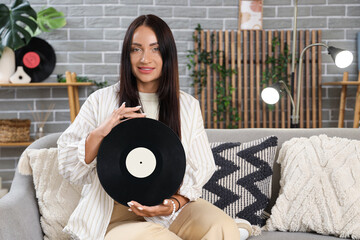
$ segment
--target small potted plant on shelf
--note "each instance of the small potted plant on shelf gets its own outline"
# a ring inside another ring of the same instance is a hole
[[[27,45],[32,38],[43,32],[49,32],[55,29],[60,28],[66,25],[66,20],[63,13],[58,11],[52,7],[45,8],[37,12],[31,7],[29,2],[25,0],[15,0],[9,9],[5,4],[0,4],[0,83],[8,83],[10,76],[15,72],[15,56],[14,51]]]

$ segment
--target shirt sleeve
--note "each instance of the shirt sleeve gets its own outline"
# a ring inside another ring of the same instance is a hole
[[[91,183],[96,173],[95,169],[96,163],[96,159],[88,165],[85,161],[85,142],[89,133],[96,128],[97,124],[96,125],[97,99],[95,92],[85,101],[73,123],[66,129],[57,141],[58,149],[58,160],[59,164],[58,166],[60,174],[66,179],[73,183],[81,185]]]
[[[209,143],[207,135],[204,128],[203,121],[200,108],[198,100],[196,102],[192,116],[194,116],[193,123],[193,127],[192,131],[193,135],[190,142],[187,163],[183,183],[180,189],[179,193],[184,196],[188,198],[191,202],[202,196],[202,188],[212,176],[215,170],[215,164],[212,152]]]

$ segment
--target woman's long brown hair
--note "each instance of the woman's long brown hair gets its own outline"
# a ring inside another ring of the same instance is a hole
[[[146,26],[150,28],[154,31],[158,41],[161,55],[163,62],[159,85],[157,92],[159,99],[159,119],[157,119],[169,127],[181,138],[180,116],[179,87],[178,62],[177,57],[177,51],[174,39],[171,31],[167,24],[160,18],[154,15],[142,15],[135,19],[129,26],[124,38],[122,50],[120,72],[120,78],[119,105],[125,101],[127,106],[132,107],[139,105],[139,97],[136,79],[132,72],[130,57],[131,47],[134,31],[140,26]]]

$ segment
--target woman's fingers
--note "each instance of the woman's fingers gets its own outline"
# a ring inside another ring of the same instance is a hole
[[[120,110],[120,108],[123,109],[125,108],[126,104],[126,102],[123,102],[119,108]]]
[[[125,119],[123,118],[138,118],[145,117],[147,116],[143,113],[138,113],[138,112],[141,108],[141,106],[131,107],[126,107],[125,104],[124,102],[119,108],[114,111],[114,115],[116,116],[116,120],[122,121],[121,120]]]
[[[115,110],[115,113],[120,113],[124,114],[126,113],[140,111],[138,110],[142,107],[141,106],[131,107],[126,107],[125,103],[123,103],[119,108]]]
[[[124,113],[135,112],[140,110],[141,108],[141,106],[138,106],[134,107],[126,107],[123,111]]]
[[[145,207],[141,205],[135,205],[129,208],[131,208],[131,209],[136,215],[145,217],[150,216],[150,215]]]
[[[129,211],[131,211],[135,213],[136,215],[145,217],[149,215],[148,214],[146,207],[134,201],[132,201],[127,203],[129,207]]]
[[[154,206],[145,206],[140,204],[135,201],[132,201],[128,203],[129,208],[130,206],[129,211],[130,211],[134,212],[136,215],[146,217],[161,216],[165,216],[172,212],[172,206],[170,201],[169,200],[165,200],[163,204],[158,205]],[[166,201],[166,205],[165,203]]]
[[[111,116],[110,116],[98,127],[100,130],[103,136],[106,136],[112,129],[112,128],[116,126],[123,121],[127,119],[134,118],[139,118],[144,117],[147,115],[141,113],[137,113],[137,111],[142,107],[140,106],[127,108],[125,103],[126,102],[122,103],[120,107],[114,110]]]
[[[123,115],[121,115],[125,118],[141,118],[146,117],[146,115],[142,113],[138,113],[130,112],[132,113],[127,113]]]

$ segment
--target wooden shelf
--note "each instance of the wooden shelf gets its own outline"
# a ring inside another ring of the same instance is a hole
[[[66,72],[66,82],[58,83],[60,82],[51,82],[29,83],[22,83],[18,84],[8,83],[0,83],[0,88],[3,87],[67,87],[68,93],[69,106],[70,114],[70,119],[72,123],[79,111],[80,107],[78,91],[78,87],[87,86],[92,86],[96,84],[89,82],[76,82],[76,74],[74,73]]]
[[[10,83],[4,84],[0,84],[0,87],[59,87],[76,86],[90,86],[94,85],[93,83],[89,82],[80,82],[62,83],[54,82],[51,82],[47,83],[26,83],[16,84]]]
[[[69,106],[70,108],[71,121],[73,121],[79,111],[79,104],[78,87],[87,86],[92,86],[96,84],[89,82],[76,82],[76,76],[73,72],[72,74],[68,73],[67,73],[70,77],[70,74],[73,78],[69,80],[67,77],[67,82],[61,82],[63,83],[55,82],[51,82],[29,83],[23,83],[19,84],[7,83],[0,83],[0,88],[3,87],[67,87],[68,91]],[[30,145],[34,140],[32,140],[28,142],[10,142],[6,143],[4,142],[0,142],[0,147],[26,147]],[[77,106],[77,108],[76,108],[72,106]]]
[[[5,142],[0,142],[0,146],[13,147],[26,147],[30,145],[33,141],[29,141],[31,142],[7,142],[9,143]]]
[[[358,81],[348,81],[348,72],[344,72],[342,81],[330,82],[325,82],[320,84],[323,86],[340,86],[342,87],[340,97],[339,118],[338,123],[338,127],[340,128],[344,127],[344,117],[345,113],[346,101],[347,90],[348,86],[357,86],[357,91],[355,96],[354,117],[353,127],[355,128],[359,128],[360,114],[360,73],[359,71]]]
[[[360,86],[360,82],[356,81],[341,81],[337,82],[329,82],[321,83],[321,85],[327,85],[340,86],[349,85]]]

